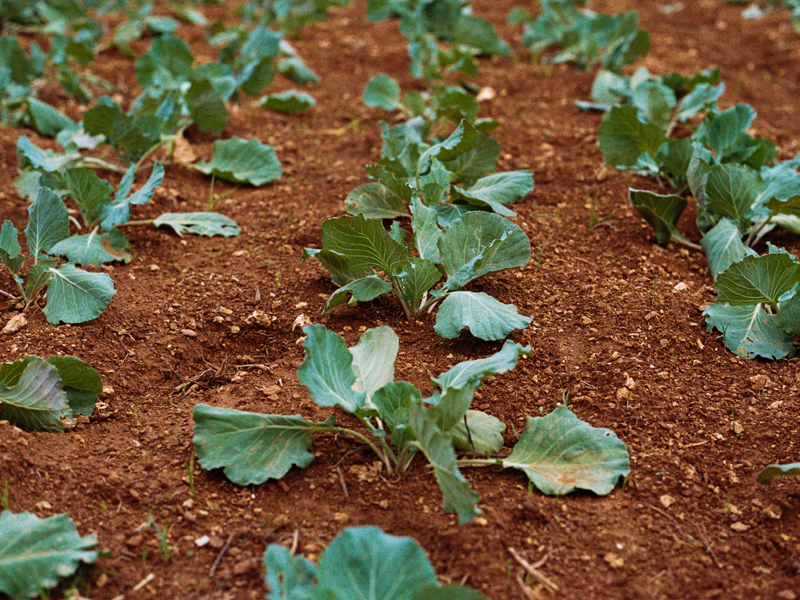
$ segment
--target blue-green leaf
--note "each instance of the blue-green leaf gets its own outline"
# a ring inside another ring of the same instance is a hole
[[[119,231],[115,230],[110,233],[101,233],[93,232],[89,234],[74,235],[59,242],[51,248],[50,254],[57,256],[65,256],[70,263],[86,266],[95,266],[117,261],[129,263],[133,258],[129,250],[130,244],[126,236]]]
[[[718,276],[716,283],[718,302],[728,303],[732,306],[738,306],[765,303],[775,307],[783,295],[792,290],[800,283],[800,266],[792,256],[782,253],[777,253],[760,256],[747,256],[738,262],[734,263]]]
[[[69,236],[69,219],[68,212],[62,200],[49,188],[40,188],[36,198],[33,203],[28,209],[29,215],[29,221],[25,231],[29,251],[32,257],[37,258],[43,253],[47,254],[55,244]]]
[[[282,92],[265,96],[258,102],[261,106],[278,112],[289,113],[295,113],[302,112],[316,105],[316,100],[308,94],[294,90],[289,90]]]
[[[464,328],[468,327],[472,335],[483,340],[501,340],[508,336],[514,329],[523,329],[529,325],[533,318],[519,315],[515,305],[505,304],[482,292],[476,292],[456,291],[449,294],[438,308],[436,319],[435,330],[437,334],[446,339],[452,339],[458,337]]]
[[[218,178],[235,183],[246,183],[256,186],[260,186],[280,178],[282,174],[281,166],[273,148],[253,139],[247,141],[236,137],[226,140],[217,140],[214,144],[213,156],[211,162],[200,161],[194,168],[208,175],[214,175]]]
[[[712,277],[716,280],[718,276],[733,264],[740,261],[747,256],[757,256],[756,252],[743,244],[741,232],[734,222],[724,217],[701,239],[700,243],[707,256]]]
[[[70,263],[61,265],[58,269],[50,268],[49,271],[52,276],[48,284],[46,297],[48,302],[43,311],[48,322],[52,324],[67,323],[81,323],[98,317],[105,309],[116,292],[112,279],[106,273],[91,273],[77,268]]]
[[[776,324],[774,315],[769,314],[761,304],[732,306],[716,302],[706,308],[703,313],[706,319],[707,332],[715,328],[721,332],[725,346],[738,356],[750,359],[759,356],[770,359],[776,359],[794,356],[795,350],[791,336]]]
[[[529,170],[496,173],[480,178],[466,190],[454,185],[451,194],[451,200],[456,201],[460,200],[470,204],[488,206],[495,212],[504,216],[511,217],[516,216],[515,212],[505,206],[519,201],[532,191],[534,186],[533,175]]]
[[[153,222],[155,227],[167,226],[173,229],[178,236],[182,237],[186,233],[203,236],[217,236],[230,237],[238,235],[241,231],[237,223],[228,217],[218,213],[208,212],[196,212],[194,213],[165,213],[156,218]]]
[[[381,73],[373,77],[368,83],[363,93],[363,103],[368,106],[377,107],[389,111],[398,109],[403,107],[400,101],[400,88],[397,82],[389,76]]]
[[[57,367],[36,356],[26,356],[23,360],[4,364],[0,368],[0,413],[4,419],[26,430],[36,431],[59,432],[63,431],[62,418],[71,418],[72,414],[70,408],[67,394],[63,389],[62,380],[58,372]]]

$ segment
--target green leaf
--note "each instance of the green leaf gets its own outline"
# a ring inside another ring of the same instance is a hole
[[[390,111],[402,108],[400,100],[400,88],[397,82],[392,78],[385,74],[377,74],[368,83],[363,93],[363,103],[367,106],[377,107],[385,110]]]
[[[214,212],[196,212],[194,213],[165,213],[156,218],[153,222],[155,227],[166,226],[171,227],[180,238],[185,233],[203,236],[217,236],[230,237],[238,235],[241,231],[237,223],[228,217]]]
[[[459,289],[471,281],[487,274],[525,265],[529,262],[531,254],[530,240],[521,228],[500,216],[495,214],[482,212],[470,212],[444,229],[438,243],[442,265],[448,277],[446,287],[450,290]]]
[[[420,309],[422,301],[427,293],[441,278],[441,273],[431,260],[417,257],[412,257],[395,268],[394,276],[398,281],[403,299],[412,312],[416,312]]]
[[[53,255],[66,257],[69,262],[84,266],[88,265],[95,266],[117,261],[128,263],[134,258],[129,251],[130,244],[127,238],[118,230],[111,233],[103,233],[99,234],[95,231],[89,234],[79,235],[74,235],[55,244],[49,252]]]
[[[412,215],[411,222],[413,234],[412,238],[414,247],[422,258],[427,259],[437,265],[441,260],[438,243],[442,233],[437,224],[438,216],[438,212],[434,209],[427,206],[416,197],[412,199],[411,210]]]
[[[297,113],[302,112],[316,105],[316,100],[308,94],[294,90],[288,90],[284,92],[267,95],[258,102],[262,107],[284,113]]]
[[[529,170],[517,171],[491,174],[478,180],[467,190],[454,186],[451,195],[451,200],[455,201],[460,200],[471,204],[489,206],[495,212],[504,216],[512,217],[517,215],[505,206],[519,201],[532,191],[534,186],[533,175]]]
[[[369,276],[374,276],[374,271],[367,267],[360,267],[355,269],[350,266],[348,259],[345,255],[327,250],[304,248],[302,259],[304,260],[310,257],[316,257],[320,262],[330,273],[331,279],[336,285],[345,286],[350,283]]]
[[[225,129],[229,116],[223,99],[209,79],[192,77],[190,86],[184,96],[192,119],[202,131],[210,132],[216,136],[220,135]]]
[[[267,596],[267,600],[301,600],[311,598],[315,582],[316,566],[302,556],[293,556],[289,549],[277,544],[270,544],[264,555],[264,562],[266,569],[265,579],[271,591]]]
[[[379,412],[381,418],[391,431],[390,437],[399,457],[410,442],[414,441],[414,435],[409,425],[408,405],[412,402],[421,402],[421,392],[411,384],[406,382],[391,382],[376,391],[372,397],[372,402]]]
[[[352,600],[412,600],[420,589],[437,583],[436,576],[422,547],[413,538],[392,536],[373,526],[346,529],[336,536],[320,557],[316,574],[319,587],[333,592],[336,598]]]
[[[17,143],[17,151],[19,158],[19,165],[20,169],[24,169],[30,166],[34,169],[49,172],[57,171],[72,163],[79,161],[82,158],[79,152],[58,153],[49,150],[41,149],[31,143],[26,136],[20,136]]]
[[[218,178],[235,183],[246,183],[256,186],[260,186],[280,178],[282,174],[281,166],[272,147],[263,144],[257,140],[253,139],[246,141],[240,138],[235,137],[227,140],[217,140],[214,144],[213,154],[211,162],[200,161],[194,168],[208,175],[214,175]]]
[[[706,208],[710,212],[729,217],[738,223],[740,228],[744,227],[747,215],[757,199],[763,183],[757,171],[743,165],[730,163],[719,165],[715,165],[710,168],[704,190],[708,201]]]
[[[475,292],[457,291],[449,294],[441,304],[437,312],[435,330],[437,334],[446,339],[457,338],[466,326],[472,335],[483,340],[503,340],[515,329],[523,329],[531,323],[532,317],[523,316],[518,314],[516,306],[511,304],[505,304],[482,292]]]
[[[392,285],[388,282],[375,275],[372,275],[351,281],[337,289],[328,299],[323,309],[323,313],[327,314],[335,307],[345,302],[351,307],[356,306],[357,302],[367,302],[392,291]],[[348,294],[350,298],[348,301]]]
[[[381,183],[377,182],[370,182],[357,187],[349,193],[345,200],[345,210],[352,215],[360,214],[368,219],[393,219],[398,217],[409,216],[402,199]]]
[[[466,414],[467,425],[462,421],[456,424],[449,432],[455,448],[463,452],[474,452],[489,455],[498,453],[503,448],[503,433],[507,426],[496,417],[480,411],[468,410]]]
[[[132,194],[128,196],[134,180],[135,172],[135,165],[131,165],[119,185],[113,202],[103,206],[101,213],[101,223],[104,230],[110,232],[118,225],[126,223],[131,218],[130,205],[142,205],[150,201],[156,189],[164,182],[164,167],[159,163],[154,163],[150,176],[145,185]]]
[[[187,44],[181,40],[171,35],[165,35],[155,39],[147,53],[141,56],[136,63],[136,70],[137,78],[142,88],[172,88],[187,80],[187,75],[191,72],[194,59]]]
[[[19,232],[13,225],[12,221],[6,220],[0,230],[0,260],[9,270],[13,277],[17,275],[24,261],[24,257],[21,253],[22,248],[18,241]]]
[[[474,126],[464,119],[452,134],[448,138],[441,142],[430,147],[420,156],[418,170],[418,175],[424,175],[431,171],[432,163],[432,159],[436,158],[443,162],[451,161],[471,150],[474,147],[476,138],[481,135]]]
[[[28,298],[32,298],[48,283],[52,276],[51,270],[59,263],[58,259],[47,258],[42,254],[39,259],[28,272],[26,277],[27,281],[25,287],[25,294]]]
[[[787,215],[800,218],[800,193],[784,200],[773,197],[765,204],[766,208],[770,210],[775,215]]]
[[[535,418],[527,417],[525,430],[510,455],[501,461],[502,467],[521,469],[541,492],[547,495],[564,495],[579,489],[591,491],[599,495],[607,495],[614,489],[620,477],[626,477],[631,472],[627,446],[609,429],[595,428],[580,420],[565,406],[560,406],[545,417]]]
[[[44,591],[56,587],[61,577],[67,577],[75,573],[80,562],[91,563],[97,561],[98,553],[89,549],[97,545],[95,535],[80,537],[73,522],[66,513],[43,519],[27,512],[16,514],[6,509],[0,515],[0,591],[14,598],[32,598],[42,596]]]
[[[28,209],[29,219],[25,232],[29,251],[32,257],[37,258],[43,253],[47,254],[55,244],[69,236],[69,221],[68,212],[64,204],[50,188],[40,188],[36,198],[33,203]]]
[[[619,167],[630,167],[636,164],[640,156],[646,153],[653,157],[657,155],[659,149],[667,140],[666,136],[660,127],[651,123],[644,123],[639,120],[637,108],[630,106],[620,106],[611,108],[604,118],[597,132],[598,142],[606,163]]]
[[[323,249],[346,256],[349,268],[357,270],[366,267],[377,267],[388,275],[392,274],[396,266],[406,261],[408,254],[408,249],[393,239],[385,230],[380,220],[367,220],[361,215],[328,219],[322,224],[322,235]]]
[[[800,293],[795,293],[792,297],[787,300],[781,302],[779,306],[779,310],[774,320],[775,325],[779,327],[783,330],[792,335],[800,335]]]
[[[677,241],[685,243],[689,241],[677,231],[677,223],[687,204],[686,200],[676,195],[662,195],[647,191],[629,188],[629,202],[648,223],[654,229],[658,245],[664,247],[671,241]]]
[[[722,333],[725,346],[738,356],[750,359],[759,356],[770,359],[776,359],[794,356],[795,350],[791,336],[776,325],[775,316],[768,313],[761,304],[741,306],[732,306],[716,302],[706,308],[703,313],[706,319],[707,332],[715,328]]]
[[[482,384],[484,378],[508,371],[516,367],[519,355],[531,355],[531,346],[524,347],[507,339],[501,350],[486,358],[459,363],[438,377],[431,380],[434,385],[438,386],[441,392],[435,392],[433,396],[425,400],[435,406],[430,409],[441,431],[448,432],[461,421],[469,408],[474,393]]]
[[[692,91],[682,98],[678,104],[676,111],[676,117],[680,122],[685,122],[703,110],[712,110],[724,91],[725,87],[724,83],[714,86],[708,83],[700,83],[694,87]]]
[[[701,239],[700,243],[707,256],[712,277],[716,280],[718,276],[733,264],[738,262],[747,256],[757,256],[756,252],[742,243],[742,234],[734,222],[724,217]]]
[[[633,89],[631,100],[632,105],[638,109],[641,120],[646,123],[651,123],[663,127],[669,122],[673,108],[676,104],[675,94],[671,88],[655,80],[647,80]]]
[[[75,168],[64,171],[63,180],[69,196],[78,206],[84,218],[84,225],[92,227],[99,218],[101,213],[110,202],[112,187],[92,170],[84,168]]]
[[[494,170],[500,153],[500,146],[497,140],[479,131],[469,150],[462,153],[450,160],[445,156],[439,157],[448,171],[452,173],[452,180],[465,182],[473,181]]]
[[[63,391],[67,394],[69,406],[73,415],[80,414],[88,417],[92,414],[99,395],[103,390],[102,375],[88,364],[73,356],[66,356],[53,356],[47,359],[47,362],[55,366],[62,381]]]
[[[297,375],[301,384],[308,388],[312,400],[319,406],[324,407],[338,405],[351,414],[364,407],[366,392],[353,390],[357,378],[353,369],[354,358],[347,346],[344,338],[320,325],[310,325],[303,328],[307,338],[303,344],[306,353],[304,361],[297,370]]]
[[[399,347],[399,339],[390,326],[381,326],[369,329],[362,334],[358,343],[349,349],[353,358],[352,369],[355,375],[355,382],[352,387],[357,392],[364,392],[366,396],[366,403],[370,404],[372,397],[377,390],[394,381],[394,365]]]
[[[33,97],[28,97],[27,102],[27,110],[35,127],[43,136],[50,137],[54,137],[64,129],[76,126],[76,123],[64,115],[51,105],[44,102]]]
[[[796,476],[800,476],[800,463],[781,464],[780,465],[776,464],[769,465],[760,471],[757,477],[758,483],[762,485],[769,485],[775,477]]]
[[[476,506],[480,495],[470,488],[469,484],[459,472],[456,462],[456,457],[451,438],[437,426],[436,417],[419,402],[412,402],[408,404],[409,424],[420,449],[425,455],[433,469],[439,486],[444,496],[443,505],[445,512],[457,513],[460,525],[470,522],[482,512]]]
[[[320,80],[319,76],[310,69],[307,66],[300,57],[293,56],[279,60],[277,64],[277,70],[299,85],[304,85],[318,83]]]
[[[0,403],[3,418],[25,430],[55,432],[63,431],[62,418],[72,418],[67,394],[62,388],[62,382],[57,367],[35,356],[26,356],[24,360],[3,364],[0,368]]]
[[[718,276],[716,283],[718,301],[737,306],[765,303],[775,307],[784,294],[794,289],[800,282],[800,265],[787,254],[779,253],[760,256],[748,256],[733,264]]]
[[[259,414],[202,404],[194,407],[193,417],[195,424],[193,441],[200,465],[207,470],[223,467],[226,478],[239,485],[260,484],[271,478],[280,480],[294,465],[304,470],[312,461],[315,456],[307,451],[310,447],[312,433],[329,428],[334,425],[334,417],[329,417],[324,423],[318,424],[307,421],[299,415],[292,416]]]
[[[486,598],[474,589],[469,588],[455,584],[438,587],[427,587],[421,590],[414,596],[414,600],[486,600]]]
[[[57,269],[50,268],[51,278],[48,284],[47,295],[47,304],[43,311],[48,322],[55,325],[63,322],[72,324],[85,322],[98,317],[105,309],[116,292],[112,279],[106,273],[90,273],[77,268],[71,264],[67,263],[62,265]]]
[[[707,140],[710,147],[715,151],[718,159],[733,150],[756,116],[756,112],[751,106],[744,104],[739,104],[722,112],[713,119],[708,127],[707,134]]]

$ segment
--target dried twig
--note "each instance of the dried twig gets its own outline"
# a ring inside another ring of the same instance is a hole
[[[520,574],[516,572],[515,578],[521,589],[523,593],[528,600],[540,600],[541,596],[534,590],[527,585],[523,580]]]
[[[213,564],[209,572],[209,577],[213,576],[224,555],[227,551],[231,543],[235,533],[231,533],[226,541],[223,546],[221,550]]]
[[[155,575],[152,573],[150,573],[141,581],[135,586],[130,590],[133,592],[139,591],[142,588],[155,578]]]
[[[343,473],[340,467],[338,465],[336,468],[341,486],[345,497],[349,497],[349,495],[346,483],[344,479]]]
[[[292,545],[290,549],[290,555],[294,555],[297,549],[299,538],[299,529],[296,529],[294,533],[293,538]]]
[[[513,548],[509,546],[508,550],[511,555],[526,571],[546,586],[551,592],[559,592],[559,587],[540,572],[536,568],[542,565],[547,558],[546,556],[538,562],[537,561],[536,566],[530,564]]]

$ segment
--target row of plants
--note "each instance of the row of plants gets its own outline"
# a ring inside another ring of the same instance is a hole
[[[573,61],[580,67],[601,63],[592,85],[591,102],[576,101],[579,109],[606,113],[596,134],[606,164],[655,180],[676,190],[671,195],[630,188],[628,198],[635,209],[652,227],[661,247],[673,241],[705,252],[718,299],[703,310],[708,330],[720,330],[724,345],[739,357],[776,359],[793,357],[796,351],[793,336],[800,335],[800,260],[788,251],[767,241],[767,253],[760,255],[752,248],[775,227],[800,234],[800,156],[775,163],[779,151],[771,141],[748,134],[757,114],[751,106],[742,103],[722,111],[717,104],[725,89],[717,67],[686,76],[676,73],[657,76],[640,67],[631,75],[621,74],[621,68],[649,50],[649,37],[637,30],[635,12],[609,17],[578,8],[583,2],[572,0],[543,0],[543,13],[534,19],[519,9],[511,13],[509,21],[525,23],[525,41],[536,57],[545,49],[560,45],[562,51],[544,60]],[[688,203],[685,194],[691,193],[697,204],[696,223],[702,237],[698,245],[678,232],[677,223]],[[767,466],[758,474],[758,483],[767,484],[776,476],[800,474],[800,463]],[[607,60],[612,55],[626,60]]]

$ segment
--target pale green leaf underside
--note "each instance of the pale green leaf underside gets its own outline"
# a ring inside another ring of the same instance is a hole
[[[766,312],[761,304],[741,306],[731,306],[716,302],[707,307],[703,313],[706,319],[707,332],[715,328],[722,333],[725,346],[738,356],[750,359],[759,356],[770,359],[789,357],[795,355],[795,349],[790,335],[776,325],[775,317]]]
[[[467,426],[462,420],[449,432],[456,449],[463,452],[475,452],[488,455],[497,453],[503,448],[503,433],[507,426],[496,417],[480,411],[468,410],[466,414]]]
[[[307,451],[311,444],[311,436],[313,432],[325,429],[333,425],[333,416],[321,424],[311,423],[298,415],[291,416],[259,414],[201,404],[197,404],[193,416],[195,424],[193,441],[201,467],[207,469],[223,468],[228,479],[239,485],[261,484],[269,479],[281,479],[294,465],[304,470],[312,461],[315,456]]]
[[[595,428],[580,420],[565,406],[560,406],[547,416],[539,418],[528,418],[524,432],[510,455],[502,461],[503,467],[521,469],[541,492],[548,495],[563,495],[579,489],[591,491],[599,495],[605,495],[611,492],[621,477],[626,477],[630,471],[629,457],[626,445],[609,429]]]
[[[57,586],[60,577],[67,577],[75,572],[80,562],[91,563],[97,561],[98,553],[89,549],[97,544],[95,536],[91,535],[82,538],[77,532],[74,523],[66,513],[43,519],[27,512],[16,514],[6,509],[0,515],[0,591],[14,598],[37,597],[44,591]]]
[[[533,318],[519,315],[515,305],[505,304],[482,292],[472,292],[458,291],[448,295],[438,309],[434,328],[437,334],[446,339],[452,339],[458,337],[464,328],[469,328],[471,335],[484,340],[500,340],[505,338],[515,329],[523,329],[530,324]]]
[[[230,237],[238,235],[241,230],[237,223],[228,217],[215,212],[196,212],[194,213],[164,213],[153,221],[154,227],[169,226],[180,238],[185,233],[203,236],[217,236]]]
[[[43,311],[48,322],[52,324],[67,323],[81,323],[96,318],[105,310],[112,298],[116,293],[112,279],[106,273],[91,273],[77,268],[71,264],[67,263],[62,265],[57,269],[48,269],[52,276],[48,284],[46,297],[48,302]]]
[[[233,138],[226,140],[219,140],[214,143],[214,149],[211,162],[202,161],[196,165],[197,169],[208,175],[214,175],[218,178],[235,183],[245,183],[255,186],[260,186],[280,178],[282,174],[282,170],[274,149],[254,139],[246,140],[239,138]]]
[[[715,279],[730,266],[748,256],[757,256],[753,250],[744,245],[741,232],[734,222],[724,217],[701,239],[700,243],[707,256],[710,270],[713,278]]]
[[[758,483],[765,485],[770,484],[774,478],[778,477],[793,476],[800,476],[800,463],[791,463],[789,464],[773,464],[766,467],[758,474],[757,479]]]
[[[356,345],[350,348],[350,352],[353,357],[352,369],[356,378],[353,386],[355,390],[366,394],[366,402],[368,403],[376,391],[394,380],[394,364],[399,348],[399,339],[390,326],[381,326],[365,331]]]

